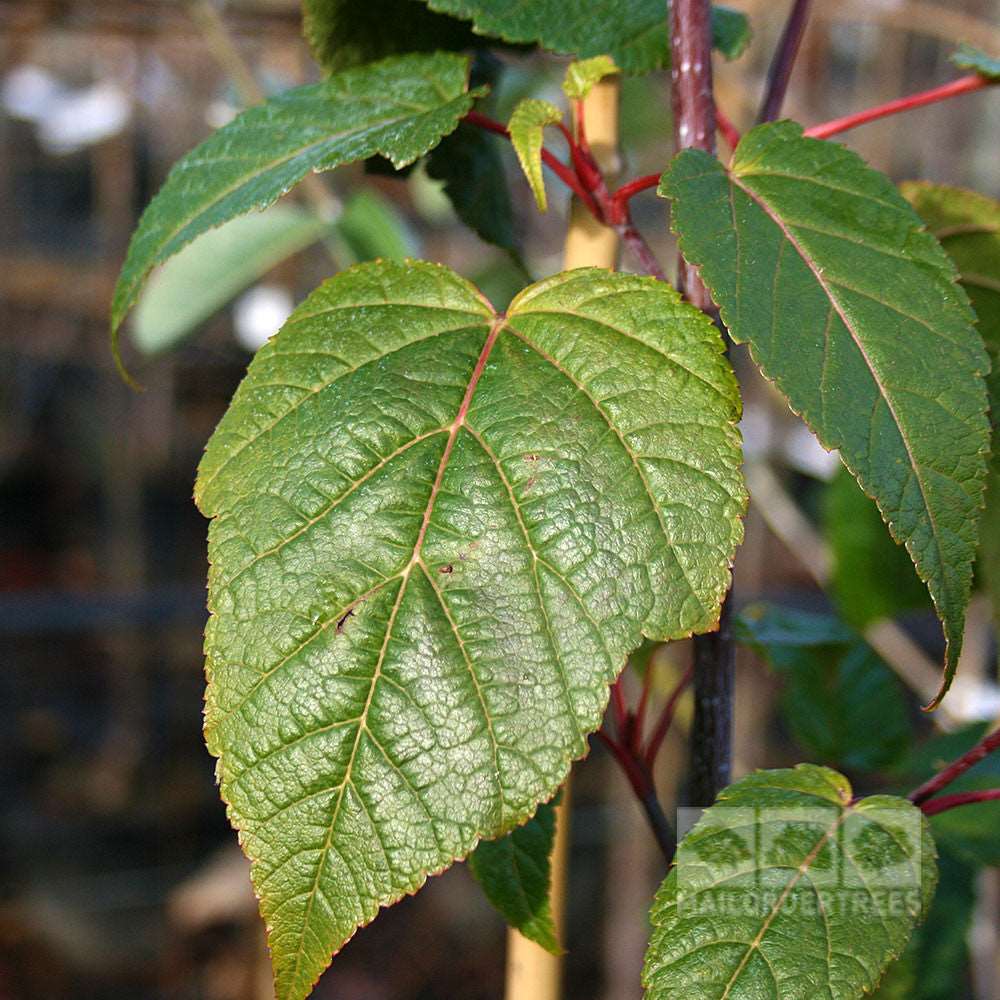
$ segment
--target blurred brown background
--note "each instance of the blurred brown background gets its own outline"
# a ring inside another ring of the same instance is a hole
[[[314,79],[294,0],[244,0],[219,6],[228,36],[205,30],[206,4],[155,0],[0,0],[0,702],[0,1000],[145,998],[251,1000],[272,996],[262,935],[241,857],[224,816],[200,733],[206,527],[190,500],[197,458],[261,337],[273,331],[283,312],[331,271],[330,255],[317,245],[281,265],[171,349],[149,357],[129,343],[125,352],[147,389],[136,395],[115,374],[108,347],[106,310],[133,223],[174,160],[234,114],[247,92],[229,42],[266,92]],[[810,124],[954,77],[945,56],[960,39],[1000,53],[1000,4],[987,0],[943,4],[900,0],[818,0],[785,111]],[[597,749],[578,769],[574,815],[567,996],[608,1000],[637,999],[648,902],[663,870],[638,810],[606,755]],[[460,865],[359,933],[314,994],[351,1000],[493,1000],[502,996],[504,931]],[[748,442],[756,473],[755,501],[766,495],[770,527],[755,507],[737,576],[739,601],[785,595],[803,604],[822,602],[814,578],[825,553],[811,533],[810,505],[834,466],[757,380],[745,371]],[[1000,195],[1000,98],[988,91],[855,131],[845,141],[895,178],[923,177]],[[457,224],[437,185],[419,169],[407,179],[366,176],[358,166],[325,178],[336,205],[364,184],[378,195],[394,239],[413,255],[448,262],[502,301],[529,279],[519,266]],[[740,664],[736,771],[790,761],[796,752],[774,717],[775,680],[747,655]],[[624,82],[621,129],[628,176],[659,170],[671,153],[663,80],[642,77]],[[719,99],[739,125],[751,121],[785,3],[732,1],[751,16],[757,37],[747,56],[718,70]],[[566,200],[545,218],[533,213],[523,180],[510,170],[527,273],[538,278],[559,268]],[[998,879],[993,871],[984,882],[967,990],[984,1000],[996,1000]],[[498,102],[501,110],[524,93],[551,94],[565,62],[530,57],[513,61]],[[650,194],[635,202],[636,218],[664,260],[671,259],[662,203]],[[988,625],[974,607],[971,650],[962,669],[972,680],[993,662]],[[667,802],[683,762],[683,736],[674,734],[660,772]],[[914,626],[934,655],[934,621]]]

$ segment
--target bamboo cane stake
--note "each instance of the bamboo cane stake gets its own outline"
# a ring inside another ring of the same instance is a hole
[[[561,992],[562,960],[512,929],[508,931],[505,1000],[558,1000]],[[618,172],[618,109],[619,87],[616,79],[612,78],[596,84],[584,102],[584,121],[589,143],[596,160],[610,179]],[[598,222],[583,205],[574,200],[564,248],[564,270],[588,266],[613,268],[617,262],[618,240],[615,231]],[[560,940],[564,941],[571,796],[568,780],[556,813],[556,837],[551,863],[551,885],[550,894],[552,913]]]

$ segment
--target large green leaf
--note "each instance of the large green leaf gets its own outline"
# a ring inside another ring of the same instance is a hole
[[[239,215],[267,207],[312,171],[321,171],[380,153],[399,167],[417,159],[455,128],[475,97],[467,91],[468,58],[462,56],[440,53],[393,58],[338,74],[323,83],[293,89],[241,114],[177,163],[158,194],[144,212],[129,247],[128,254],[113,297],[112,328],[117,330],[151,268],[169,258],[195,237]]]
[[[534,42],[549,50],[579,57],[610,55],[623,72],[637,75],[668,66],[670,61],[667,7],[662,0],[533,0],[529,3],[512,3],[507,0],[426,0],[432,10],[472,21],[476,33],[515,42]],[[722,6],[712,8],[713,43],[728,59],[736,58],[743,52],[751,37],[746,15]]]
[[[155,354],[171,349],[240,292],[288,257],[315,242],[331,229],[331,225],[304,208],[285,204],[273,206],[266,211],[233,219],[216,229],[203,234],[166,263],[150,280],[136,308],[132,338],[138,348],[146,354]]]
[[[896,541],[904,543],[941,616],[947,645],[944,682],[936,704],[951,682],[960,650],[985,479],[989,432],[984,374],[990,365],[951,261],[888,179],[841,145],[805,138],[799,125],[783,122],[757,127],[743,138],[728,169],[701,150],[685,150],[664,174],[660,192],[674,200],[673,223],[686,259],[699,266],[734,340],[749,341],[755,359],[827,448],[836,448],[867,493],[873,496]]]
[[[568,272],[529,287],[499,317],[470,284],[440,265],[382,263],[359,266],[334,277],[307,299],[256,357],[206,450],[195,491],[200,506],[211,517],[206,737],[219,762],[221,790],[248,856],[266,922],[281,1000],[300,999],[353,930],[485,839],[506,833],[553,795],[601,719],[610,682],[643,635],[667,640],[712,628],[717,621],[744,510],[735,383],[713,325],[661,281],[589,269]]]
[[[982,522],[979,567],[992,596],[995,617],[1000,621],[1000,460],[996,440],[996,429],[1000,422],[1000,202],[977,193],[947,186],[918,182],[909,182],[902,185],[902,191],[939,240],[958,268],[962,284],[970,297],[991,362],[991,372],[987,379],[994,436],[993,454],[990,460],[986,507]]]
[[[759,605],[745,609],[737,621],[736,634],[739,640],[751,646],[783,675],[782,711],[794,739],[818,762],[842,768],[866,771],[879,770],[897,761],[909,746],[912,735],[905,698],[897,677],[864,640],[845,627],[833,616]]]
[[[469,867],[490,901],[504,917],[509,925],[553,954],[559,954],[561,950],[550,904],[550,883],[551,855],[555,841],[557,815],[554,803],[544,803],[527,823],[498,840],[482,841],[468,860]]]
[[[416,0],[303,0],[303,31],[317,62],[329,72],[336,72],[390,56],[405,53],[461,50],[483,45],[485,40],[476,36],[467,23],[432,11]]]
[[[905,799],[878,795],[855,802],[849,782],[833,770],[801,764],[794,769],[756,772],[726,788],[681,842],[675,864],[658,892],[651,914],[653,929],[643,976],[649,1000],[758,1000],[765,997],[852,1000],[873,989],[890,961],[901,953],[933,895],[936,879],[935,849],[921,812]]]

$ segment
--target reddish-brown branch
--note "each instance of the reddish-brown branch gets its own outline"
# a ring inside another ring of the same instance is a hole
[[[872,108],[817,125],[805,130],[805,136],[822,139],[847,131],[865,123],[921,107],[963,94],[973,92],[998,83],[998,81],[974,74],[963,77],[944,85],[888,102]]]
[[[690,684],[693,677],[693,664],[688,666],[669,697],[663,709],[643,754],[643,758],[648,768],[652,769],[659,751],[672,723],[681,696]]]
[[[920,807],[925,816],[932,816],[960,806],[995,800],[1000,800],[1000,788],[980,790],[950,794],[932,799],[923,803]]]
[[[633,197],[641,192],[657,186],[660,179],[660,174],[650,174],[635,179],[622,185],[612,194],[612,202],[617,206],[622,206]]]
[[[622,681],[624,674],[623,672],[611,687],[611,702],[614,714],[617,734],[621,738],[625,732],[627,725],[628,713],[625,705],[622,687]]]
[[[990,754],[1000,748],[1000,728],[982,738],[976,745],[943,770],[910,793],[909,798],[914,804],[920,806]]]

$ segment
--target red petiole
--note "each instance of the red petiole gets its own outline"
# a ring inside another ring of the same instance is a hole
[[[1000,788],[977,790],[941,796],[927,801],[920,807],[925,816],[932,816],[963,805],[972,804],[993,800],[1000,800]]]
[[[910,793],[909,798],[912,803],[923,808],[925,802],[952,783],[969,769],[1000,748],[1000,728],[982,738],[976,745],[943,770]]]
[[[817,125],[805,130],[805,135],[812,138],[823,139],[847,131],[865,123],[941,101],[959,95],[976,91],[1000,82],[976,74],[972,74],[935,88],[905,97],[859,112]]]

